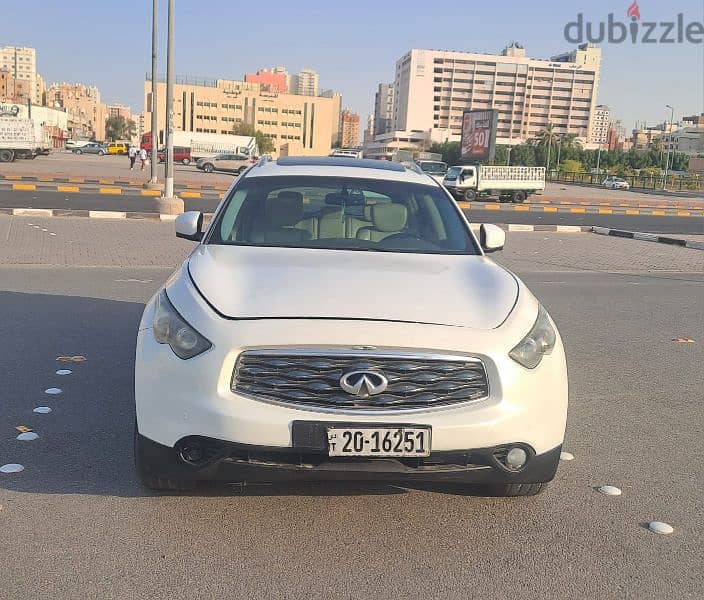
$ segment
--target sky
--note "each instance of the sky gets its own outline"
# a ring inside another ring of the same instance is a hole
[[[603,22],[611,11],[619,21],[627,22],[626,12],[631,0],[599,0],[531,2],[511,0],[501,2],[404,0],[374,1],[269,0],[262,2],[235,0],[175,0],[176,74],[237,80],[261,67],[286,66],[290,73],[308,67],[319,71],[321,88],[341,91],[344,104],[364,117],[372,112],[374,95],[378,82],[392,82],[396,60],[412,48],[429,48],[496,53],[513,40],[523,43],[529,57],[544,58],[575,47],[564,39],[564,26],[583,12],[585,22]],[[38,70],[48,83],[59,81],[80,82],[99,86],[105,102],[123,102],[139,113],[143,108],[144,75],[151,67],[151,0],[27,0],[2,3],[0,44],[36,47]],[[670,116],[665,104],[675,106],[675,121],[684,116],[704,112],[704,44],[602,44],[603,60],[598,102],[608,104],[629,129],[637,122],[661,123]],[[684,13],[684,22],[704,21],[704,0],[640,0],[641,21],[677,21],[677,13]],[[159,0],[160,71],[165,72],[167,0]]]

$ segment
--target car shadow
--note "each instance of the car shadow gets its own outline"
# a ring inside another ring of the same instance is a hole
[[[5,376],[0,378],[2,409],[0,413],[0,464],[18,463],[24,466],[24,472],[0,475],[0,489],[31,494],[68,494],[131,497],[143,497],[174,494],[147,490],[137,483],[133,464],[134,374],[135,338],[143,307],[142,303],[63,295],[8,292],[0,292],[0,310],[3,316],[3,342],[0,357]],[[344,482],[316,482],[312,483],[228,485],[204,483],[194,492],[178,493],[185,496],[338,496],[406,494],[411,489],[454,493],[452,487],[445,486]],[[28,427],[40,435],[36,441],[16,440],[18,426]],[[48,405],[53,411],[48,414],[34,414],[33,408]],[[457,488],[455,492],[464,495],[476,493],[474,489]],[[61,388],[61,394],[47,395],[45,390],[52,387]],[[85,361],[65,363],[65,357],[85,357]],[[55,374],[58,369],[69,369],[73,373],[62,376]]]

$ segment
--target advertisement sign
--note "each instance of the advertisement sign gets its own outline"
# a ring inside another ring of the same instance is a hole
[[[498,114],[495,110],[466,110],[463,114],[461,140],[461,157],[464,162],[481,162],[493,160],[495,153],[495,143]]]

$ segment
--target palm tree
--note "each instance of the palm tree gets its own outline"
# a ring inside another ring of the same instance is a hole
[[[582,143],[577,134],[572,133],[568,133],[561,136],[561,145],[565,150],[574,149],[580,149],[582,144]]]
[[[556,134],[555,127],[552,123],[548,123],[543,131],[539,132],[532,141],[537,146],[547,148],[547,152],[546,169],[549,170],[551,149],[555,142]]]

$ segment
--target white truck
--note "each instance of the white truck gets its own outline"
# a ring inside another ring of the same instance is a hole
[[[189,161],[194,162],[201,158],[207,158],[224,153],[243,154],[253,157],[258,156],[259,152],[255,136],[244,136],[224,134],[215,134],[174,130],[173,135],[173,142],[174,148],[186,149],[189,154]],[[151,148],[152,138],[151,132],[146,132],[142,137],[140,146],[149,152]],[[162,151],[163,143],[158,146],[160,152]]]
[[[484,197],[497,197],[501,202],[509,201],[522,204],[529,195],[545,189],[545,167],[502,166],[463,165],[450,167],[444,178],[442,184],[456,199],[470,201]]]
[[[18,158],[33,158],[40,147],[36,137],[35,126],[32,120],[15,117],[0,117],[0,162],[11,162]]]

